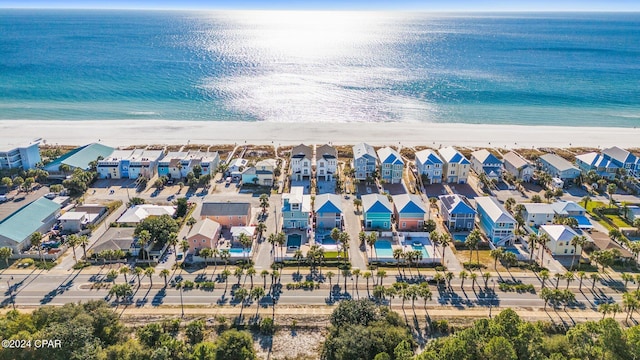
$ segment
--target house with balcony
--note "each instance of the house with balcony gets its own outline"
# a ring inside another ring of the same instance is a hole
[[[501,180],[502,176],[502,168],[503,164],[501,160],[496,157],[496,156],[485,149],[481,149],[471,153],[471,166],[478,175],[485,174],[489,180],[492,180],[497,182]]]
[[[566,225],[542,225],[540,227],[539,234],[547,234],[550,240],[547,244],[547,247],[552,255],[568,255],[581,254],[582,248],[578,244],[577,249],[571,244],[572,239],[580,234],[570,227]]]
[[[255,184],[265,186],[273,186],[275,177],[274,172],[277,167],[277,161],[274,159],[266,159],[257,162],[254,166],[251,166],[245,169],[242,173],[242,182],[245,184]]]
[[[524,209],[522,213],[522,217],[526,225],[532,228],[536,228],[542,225],[554,224],[553,223],[555,216],[555,210],[551,204],[539,203],[522,203]]]
[[[616,165],[621,168],[625,169],[629,175],[636,177],[640,177],[640,159],[627,150],[614,146],[615,147],[608,148],[601,151],[602,156],[606,159],[612,161]]]
[[[438,150],[438,153],[443,161],[443,181],[452,184],[466,184],[471,163],[468,159],[453,147],[446,147]]]
[[[498,201],[495,197],[475,197],[479,224],[481,229],[495,246],[504,246],[509,244],[515,239],[514,232],[516,225],[516,221],[511,215]]]
[[[424,205],[420,196],[412,194],[402,194],[393,196],[394,211],[396,222],[396,229],[399,231],[422,231],[424,226],[425,216],[427,213],[427,209]]]
[[[548,173],[553,177],[562,180],[566,184],[570,180],[575,179],[580,176],[581,171],[576,167],[566,160],[554,154],[545,154],[540,156],[538,160],[538,164],[542,170]]]
[[[556,217],[563,218],[571,217],[576,219],[578,223],[578,228],[583,229],[590,229],[594,227],[589,220],[586,215],[586,209],[579,205],[573,201],[558,201],[551,204],[554,211]]]
[[[239,180],[242,176],[243,171],[244,171],[248,164],[248,160],[246,159],[240,158],[236,158],[230,162],[227,171],[234,181],[235,181]]]
[[[310,180],[312,175],[312,168],[313,150],[311,147],[301,144],[293,148],[291,152],[290,162],[291,174],[292,180],[299,181],[306,180]]]
[[[441,183],[442,181],[443,162],[434,150],[426,149],[415,153],[415,164],[419,175],[425,175],[428,181],[424,182],[423,181],[424,185]]]
[[[326,144],[316,148],[315,158],[316,162],[315,161],[316,179],[319,181],[333,181],[337,173],[337,163],[338,155],[337,150],[333,147]]]
[[[470,204],[465,196],[455,194],[451,195],[445,195],[439,196],[440,210],[444,225],[451,231],[470,231],[473,229],[475,221],[476,211]]]
[[[392,217],[394,209],[387,196],[379,194],[369,194],[361,196],[364,218],[364,227],[368,230],[390,230],[392,226]]]
[[[8,150],[0,150],[0,170],[7,169],[19,169],[28,170],[34,168],[41,160],[39,149],[40,139],[39,139],[24,146],[19,146],[7,149]]]
[[[205,248],[214,249],[217,247],[217,243],[221,232],[222,226],[218,223],[212,220],[205,218],[206,219],[199,220],[190,230],[186,238],[189,245],[189,250],[193,251],[196,255],[201,250]]]
[[[378,164],[378,158],[374,149],[371,145],[364,143],[360,143],[352,147],[353,153],[353,160],[352,167],[354,170],[356,180],[364,181],[368,178],[373,178]]]
[[[602,155],[595,152],[591,152],[589,153],[583,154],[576,156],[576,164],[582,173],[586,173],[590,171],[594,171],[600,176],[606,179],[611,180],[615,178],[616,174],[620,168],[620,166],[610,159],[606,158]]]
[[[133,150],[116,150],[108,156],[102,159],[97,161],[97,169],[98,177],[102,179],[121,179],[125,178],[132,179],[136,179],[140,177],[145,177],[149,180],[156,172],[157,166],[159,161],[164,155],[162,150],[155,150],[135,149]]]
[[[189,151],[187,152],[170,152],[158,162],[158,177],[166,176],[171,179],[178,180],[186,177],[188,173],[193,172],[193,169],[198,165],[201,169],[201,175],[214,175],[220,162],[220,158],[218,152]]]
[[[290,188],[290,193],[286,193],[282,195],[282,213],[283,229],[305,229],[309,227],[309,218],[312,210],[311,205],[311,195],[304,195],[304,189],[300,186],[295,186]]]
[[[335,228],[342,229],[343,221],[343,214],[342,201],[340,196],[335,194],[322,194],[316,196],[314,204],[315,206],[315,219],[316,229],[331,229]]]
[[[504,155],[503,156],[504,166],[504,170],[513,175],[516,179],[520,179],[525,182],[530,182],[533,176],[534,170],[534,166],[520,155],[512,151],[511,151]]]
[[[388,183],[395,184],[401,183],[403,174],[404,162],[400,154],[395,149],[388,147],[378,149],[377,154],[380,161],[380,179]]]

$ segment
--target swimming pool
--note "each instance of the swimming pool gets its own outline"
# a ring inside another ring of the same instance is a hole
[[[300,248],[302,239],[302,236],[299,234],[290,234],[289,236],[288,234],[287,245],[286,243],[287,248]]]
[[[393,258],[393,251],[391,242],[388,240],[377,240],[374,246],[377,256],[377,257],[392,258]]]
[[[454,234],[453,236],[453,240],[456,241],[461,242],[465,242],[467,236],[462,234]]]
[[[414,251],[421,251],[422,253],[423,259],[429,257],[429,254],[424,245],[421,244],[419,245],[412,244],[411,246]]]
[[[504,247],[506,248],[503,248],[505,252],[515,253],[513,254],[517,255],[520,255],[520,253],[518,249],[514,248],[510,248]]]
[[[237,255],[242,255],[245,253],[245,249],[241,248],[233,248],[233,247],[229,249],[230,254]],[[246,251],[247,254],[251,252],[251,248],[247,248]]]

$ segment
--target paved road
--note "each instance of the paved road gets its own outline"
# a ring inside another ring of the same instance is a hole
[[[347,200],[342,194],[342,204],[344,212],[345,231],[350,235],[350,247],[349,251],[350,255],[350,260],[353,268],[357,268],[363,270],[367,268],[366,256],[366,252],[363,252],[360,248],[359,234],[361,230],[361,221],[353,203],[353,198],[351,195]]]

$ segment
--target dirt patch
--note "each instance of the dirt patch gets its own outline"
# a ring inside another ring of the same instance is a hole
[[[320,358],[319,353],[326,336],[326,329],[314,328],[291,328],[288,327],[279,329],[273,336],[254,335],[255,347],[259,359],[270,359],[277,360],[296,359],[315,360]]]

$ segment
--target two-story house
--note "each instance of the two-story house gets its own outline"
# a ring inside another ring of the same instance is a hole
[[[380,178],[388,183],[394,184],[401,183],[402,179],[404,166],[404,162],[400,154],[395,150],[395,149],[388,147],[378,149],[377,154],[380,161]]]
[[[439,196],[440,206],[440,213],[442,216],[445,226],[451,231],[470,231],[473,229],[475,221],[476,211],[469,203],[466,197],[456,194],[451,195],[445,195]]]
[[[283,194],[282,199],[282,208],[283,228],[288,229],[306,229],[309,224],[309,219],[311,211],[311,195],[304,195],[304,188],[299,186],[295,186],[290,188],[290,193]]]
[[[601,154],[607,159],[612,161],[620,167],[625,169],[629,175],[637,177],[640,176],[640,160],[634,155],[628,151],[624,149],[614,146],[615,147],[608,148],[601,151]]]
[[[277,166],[277,161],[274,159],[266,159],[257,162],[254,166],[251,166],[245,169],[242,173],[242,182],[245,184],[254,184],[266,186],[272,186],[274,183],[274,172]]]
[[[206,218],[216,221],[224,228],[228,229],[235,226],[246,226],[250,224],[251,218],[251,207],[250,203],[244,202],[228,202],[203,201],[200,216],[203,221]]]
[[[402,194],[393,196],[394,211],[396,222],[396,229],[399,231],[422,231],[424,226],[424,220],[427,210],[424,205],[420,196],[412,194]]]
[[[589,229],[594,228],[590,221],[586,216],[586,209],[579,205],[573,201],[558,201],[551,204],[554,210],[556,217],[561,218],[565,218],[570,217],[575,218],[578,224],[578,228],[583,229]]]
[[[443,180],[449,183],[454,183],[463,184],[467,182],[470,167],[470,163],[468,159],[453,147],[446,147],[438,150],[438,152],[444,163],[443,174]]]
[[[502,161],[494,155],[485,149],[481,149],[471,153],[471,166],[475,172],[479,175],[484,173],[490,180],[500,181],[502,177]]]
[[[353,162],[352,167],[355,172],[355,179],[362,181],[366,180],[369,178],[373,178],[378,164],[378,160],[377,155],[374,149],[371,145],[364,143],[359,143],[353,147]]]
[[[322,194],[316,196],[314,203],[315,209],[316,225],[316,229],[331,229],[335,228],[342,229],[343,219],[343,212],[341,199],[339,195],[333,194]]]
[[[550,174],[552,177],[560,179],[566,183],[568,180],[572,180],[578,177],[581,173],[579,169],[573,165],[568,161],[554,154],[545,154],[539,157],[538,162],[542,170]]]
[[[434,150],[427,149],[415,153],[415,164],[419,174],[421,175],[425,175],[428,181],[424,182],[423,181],[424,185],[433,184],[442,182],[443,162]]]
[[[580,245],[577,246],[577,250],[571,243],[573,238],[580,235],[573,229],[566,225],[540,225],[539,235],[547,234],[550,240],[546,246],[553,255],[568,255],[579,254],[583,251]]]
[[[553,207],[551,204],[537,203],[522,203],[524,209],[522,213],[522,217],[526,225],[530,227],[538,227],[542,225],[549,224],[553,224],[555,216],[555,212]]]
[[[292,179],[297,181],[306,180],[310,180],[312,175],[312,167],[313,149],[310,147],[303,144],[296,146],[292,149],[291,154],[290,162],[291,172]]]
[[[197,254],[202,249],[206,248],[215,249],[221,232],[221,225],[214,221],[207,218],[198,221],[190,230],[186,237],[186,241],[188,242],[190,250]]]
[[[393,207],[386,195],[376,194],[368,194],[361,197],[364,216],[364,223],[365,229],[387,230],[391,229],[392,221]]]
[[[504,170],[513,175],[516,179],[520,179],[525,182],[530,182],[533,176],[534,170],[534,166],[521,156],[515,152],[511,151],[503,156],[504,166]]]
[[[609,158],[607,158],[602,155],[595,152],[591,152],[589,153],[583,154],[576,156],[576,164],[580,170],[584,173],[591,171],[595,171],[598,175],[602,177],[610,180],[614,179],[617,172],[621,167]]]
[[[333,147],[326,144],[316,148],[316,153],[315,157],[316,161],[316,179],[319,181],[332,181],[337,173],[337,159],[338,157],[337,150]]]
[[[475,197],[479,222],[480,227],[494,245],[504,246],[510,243],[514,238],[514,232],[516,225],[516,221],[498,201],[495,197]]]
[[[215,174],[220,160],[219,154],[216,152],[189,151],[187,152],[170,152],[158,162],[158,177],[165,176],[178,180],[186,177],[188,173],[192,172],[196,166],[200,167],[202,175]]]

